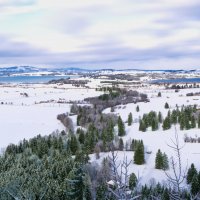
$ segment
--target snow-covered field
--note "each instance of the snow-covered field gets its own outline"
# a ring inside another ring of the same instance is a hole
[[[64,126],[56,119],[58,114],[69,112],[70,104],[55,103],[55,101],[59,101],[60,99],[63,101],[78,100],[82,100],[87,97],[91,97],[100,94],[100,92],[97,92],[93,89],[68,89],[73,88],[72,86],[64,87],[52,85],[45,85],[38,84],[34,85],[11,85],[8,87],[4,85],[0,85],[0,124],[1,128],[0,135],[1,136],[0,143],[0,148],[6,147],[9,143],[13,143],[17,144],[21,140],[25,138],[27,139],[39,134],[44,135],[50,134],[54,131],[59,130],[64,130]],[[40,101],[51,101],[49,103],[39,103]],[[28,94],[28,97],[23,96],[24,92]]]
[[[70,108],[70,104],[63,104],[54,102],[61,100],[66,101],[75,100],[80,101],[87,97],[92,97],[103,93],[94,90],[94,88],[100,84],[100,80],[91,79],[91,82],[88,83],[89,88],[76,88],[72,86],[56,85],[45,85],[40,84],[30,85],[0,85],[0,120],[1,132],[0,147],[2,148],[11,143],[17,143],[24,138],[28,139],[39,134],[44,135],[50,134],[54,131],[64,129],[63,125],[56,119],[57,114],[68,112]],[[200,89],[187,89],[181,90],[177,93],[173,90],[167,90],[157,87],[151,87],[140,88],[138,91],[148,94],[150,102],[124,105],[115,107],[115,113],[121,116],[124,121],[127,121],[128,115],[131,111],[135,121],[132,126],[126,126],[127,135],[123,137],[124,143],[132,139],[142,139],[144,143],[146,151],[152,151],[152,154],[146,154],[146,164],[139,166],[132,163],[130,166],[129,172],[133,172],[141,178],[141,183],[147,183],[154,177],[158,182],[166,179],[164,172],[155,169],[155,156],[158,149],[167,154],[169,158],[175,153],[172,150],[167,144],[171,144],[171,139],[174,139],[175,128],[174,126],[169,130],[163,131],[161,126],[158,131],[153,132],[150,130],[144,133],[139,131],[139,126],[138,119],[150,111],[161,111],[164,118],[167,114],[168,110],[164,108],[165,102],[168,102],[171,110],[177,106],[198,104],[199,107],[200,97],[186,97],[186,93],[193,92],[200,92]],[[182,150],[182,161],[184,166],[194,163],[197,168],[200,169],[200,143],[187,143]],[[177,125],[176,129],[179,136],[180,144],[184,144],[183,138],[185,134],[194,136],[200,136],[200,129],[194,129],[181,131]],[[118,152],[119,161],[123,159],[124,153],[131,161],[133,158],[133,152]],[[101,163],[102,159],[108,155],[108,153],[101,153],[100,159],[96,160],[94,155],[91,155],[91,162]],[[136,113],[136,106],[139,105],[140,111]],[[162,97],[157,97],[159,90],[162,94]],[[110,107],[103,112],[108,113],[110,112]],[[49,103],[38,103],[42,101],[49,101]],[[24,93],[28,93],[28,97],[23,96]]]

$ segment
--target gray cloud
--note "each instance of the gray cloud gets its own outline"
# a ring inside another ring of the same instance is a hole
[[[18,57],[38,56],[42,54],[44,55],[49,51],[46,51],[46,50],[34,47],[26,43],[20,42],[16,42],[11,40],[10,38],[3,36],[0,35],[0,58],[5,57],[5,58]]]
[[[0,64],[28,64],[59,66],[105,66],[133,66],[137,65],[146,66],[150,66],[151,64],[160,63],[160,60],[171,63],[179,63],[180,60],[193,59],[194,63],[198,63],[198,58],[200,54],[200,50],[193,47],[200,46],[199,38],[188,39],[183,37],[181,41],[176,41],[170,44],[167,39],[172,36],[176,36],[180,30],[197,30],[197,27],[193,26],[189,27],[187,23],[191,21],[197,23],[200,18],[200,13],[198,12],[200,8],[200,4],[197,3],[189,6],[180,6],[165,8],[159,7],[155,9],[151,7],[149,1],[143,0],[141,4],[145,6],[140,8],[142,10],[130,10],[125,14],[127,14],[123,19],[123,14],[120,9],[116,10],[103,6],[98,7],[94,6],[89,6],[83,9],[80,8],[71,10],[66,12],[64,9],[59,10],[59,13],[52,13],[50,21],[50,27],[55,31],[61,32],[66,35],[78,40],[93,37],[95,37],[95,29],[92,34],[90,32],[84,37],[86,33],[98,22],[100,21],[102,26],[102,33],[104,27],[102,22],[106,23],[109,20],[114,23],[118,23],[118,17],[120,20],[119,25],[128,19],[133,29],[122,30],[123,36],[137,35],[152,36],[152,40],[156,38],[157,43],[151,47],[134,47],[134,43],[130,41],[131,44],[125,44],[122,39],[118,29],[114,25],[114,30],[106,35],[98,36],[95,43],[89,43],[83,46],[78,46],[79,51],[68,53],[51,53],[47,50],[35,47],[26,43],[18,42],[14,42],[9,38],[0,35]],[[142,19],[143,16],[147,17],[148,15],[152,17],[149,25],[139,26],[136,31],[134,28],[135,19]],[[17,2],[23,6],[34,4],[34,0],[27,1],[23,0],[13,0],[12,5],[17,5]],[[126,0],[126,2],[133,3],[129,0]]]

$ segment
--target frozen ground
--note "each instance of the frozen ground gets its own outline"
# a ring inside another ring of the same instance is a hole
[[[56,119],[57,115],[61,113],[68,112],[70,108],[70,104],[50,103],[38,103],[41,101],[50,101],[52,100],[57,101],[60,99],[65,101],[76,100],[82,100],[87,97],[98,95],[101,92],[97,92],[93,89],[75,89],[71,86],[64,87],[62,86],[48,85],[43,85],[39,84],[37,85],[31,85],[27,86],[17,85],[6,87],[8,86],[0,86],[0,124],[1,128],[0,135],[1,136],[0,143],[1,148],[6,146],[10,143],[17,143],[24,138],[28,139],[39,134],[44,135],[50,134],[54,131],[64,129],[63,125]],[[28,97],[23,96],[24,92],[28,94]]]

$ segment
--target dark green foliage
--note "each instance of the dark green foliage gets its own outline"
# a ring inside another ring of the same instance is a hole
[[[73,168],[74,162],[64,145],[65,136],[55,136],[41,137],[40,135],[34,138],[33,138],[28,141],[24,140],[21,144],[17,145],[10,145],[6,150],[5,155],[0,156],[0,188],[8,189],[14,195],[20,199],[42,199],[43,194],[45,199],[67,199],[66,193],[67,185],[65,179]],[[0,199],[10,200],[6,191],[3,195],[0,191]],[[23,198],[21,197],[23,192]]]
[[[79,163],[84,164],[88,163],[89,159],[89,157],[87,153],[82,150],[80,150],[76,152],[75,159],[74,161]]]
[[[74,167],[74,168],[69,174],[67,180],[67,198],[77,200],[81,200],[85,199],[86,200],[90,200],[92,199],[90,185],[89,179],[85,172],[83,170],[83,166],[79,165],[81,166]]]
[[[188,171],[186,179],[187,177],[187,183],[190,184],[191,188],[191,190],[190,190],[192,195],[194,196],[198,194],[200,191],[200,172],[198,173],[193,163],[192,162],[190,169],[189,167]]]
[[[140,120],[139,129],[140,131],[145,132],[146,130],[146,125],[144,121],[142,120]]]
[[[75,135],[72,134],[72,135],[69,141],[70,149],[73,155],[74,155],[79,148],[79,143]]]
[[[78,135],[79,133],[78,138],[80,144],[84,144],[85,140],[85,134],[83,130],[81,128],[81,132],[80,130],[78,134],[78,130],[77,133]]]
[[[160,123],[164,122],[163,121],[162,113],[160,111],[158,114],[158,122]]]
[[[144,152],[144,148],[143,141],[139,141],[136,146],[135,150],[134,159],[134,163],[140,165],[144,164],[145,162]]]
[[[164,107],[165,109],[169,109],[169,104],[166,102]]]
[[[142,186],[142,192],[141,190],[142,199],[148,199],[149,196],[151,196],[151,188],[147,188],[149,187],[145,184],[146,185]]]
[[[142,120],[140,120],[139,130],[145,132],[148,127],[151,127],[152,131],[156,131],[158,128],[158,117],[156,112],[152,111],[147,114],[144,114]]]
[[[167,130],[171,128],[171,124],[170,119],[169,117],[166,117],[163,122],[163,130]]]
[[[187,183],[190,184],[192,182],[193,178],[193,177],[197,175],[197,171],[193,163],[192,163],[190,168],[188,169],[187,178]]]
[[[196,121],[194,115],[192,115],[191,120],[191,128],[196,128]]]
[[[103,184],[98,185],[96,191],[96,200],[102,200],[106,198],[106,194],[108,191],[107,184],[105,183],[101,183]]]
[[[131,175],[130,173],[129,182],[129,188],[132,190],[136,187],[137,183],[137,178],[135,174],[133,172]]]
[[[132,113],[129,113],[128,118],[128,126],[131,126],[133,121]]]
[[[160,149],[159,149],[156,155],[155,162],[155,168],[158,169],[162,169],[163,163],[163,157],[161,152]]]
[[[123,151],[124,147],[123,139],[121,137],[119,140],[119,150],[122,151]]]
[[[173,110],[171,116],[171,123],[176,124],[177,122],[178,117],[177,119],[178,116],[177,115],[177,111],[175,110]]]
[[[169,169],[169,162],[168,157],[164,152],[163,154],[163,168],[161,169],[165,170]]]
[[[151,123],[152,129],[152,131],[156,131],[158,128],[158,122],[157,118],[153,118]]]
[[[125,136],[126,132],[125,134],[125,127],[123,122],[120,116],[118,118],[118,136]]]
[[[197,174],[195,174],[192,179],[191,186],[191,192],[194,196],[195,195],[200,191],[200,185]]]
[[[170,196],[169,191],[166,187],[163,192],[162,197],[161,199],[164,200],[170,200]]]
[[[155,162],[155,167],[156,169],[160,169],[167,170],[169,167],[168,158],[166,154],[161,152],[160,149],[159,149],[156,155]]]
[[[94,150],[95,146],[98,141],[98,130],[91,124],[88,129],[85,136],[86,139],[85,140],[84,147],[86,152],[90,153],[94,152]]]

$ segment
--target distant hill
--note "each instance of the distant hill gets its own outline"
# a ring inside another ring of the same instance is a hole
[[[100,72],[123,72],[127,71],[129,72],[133,71],[144,72],[164,72],[173,73],[178,72],[182,73],[187,72],[194,72],[199,70],[153,70],[135,69],[103,69],[105,68],[99,69],[86,69],[69,67],[57,68],[42,68],[31,66],[14,66],[12,67],[4,67],[0,68],[0,75],[9,75],[22,73],[26,73],[43,72],[56,72],[75,73],[79,73]]]

